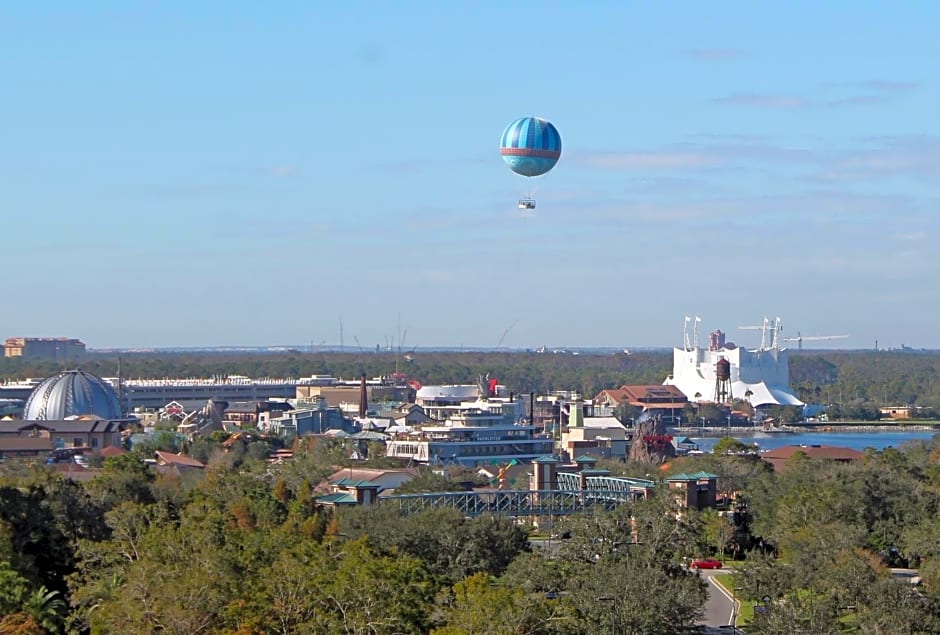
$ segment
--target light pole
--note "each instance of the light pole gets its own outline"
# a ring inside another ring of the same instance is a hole
[[[612,607],[609,611],[609,623],[610,635],[617,635],[614,626],[614,613]],[[608,602],[612,603],[616,601],[616,597],[606,596],[601,596],[596,599],[602,602]]]
[[[738,603],[736,597],[737,592],[745,589],[743,587],[732,585],[732,610],[730,624],[721,628],[731,627],[732,631],[732,634],[735,635],[739,632],[736,625],[738,614]]]

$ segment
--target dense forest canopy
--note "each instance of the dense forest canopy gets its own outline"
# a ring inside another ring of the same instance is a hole
[[[50,468],[12,460],[0,464],[0,633],[236,633],[244,635],[289,633],[586,635],[600,633],[691,634],[701,618],[708,584],[688,565],[691,559],[713,556],[735,565],[727,573],[739,599],[754,609],[747,633],[940,633],[940,511],[940,439],[865,454],[852,465],[822,461],[798,454],[778,473],[755,454],[724,454],[674,459],[668,466],[603,462],[617,473],[687,473],[702,470],[718,475],[720,492],[736,492],[730,516],[712,509],[679,511],[665,487],[657,486],[651,497],[604,511],[560,518],[551,530],[558,540],[547,549],[533,544],[527,526],[500,515],[469,518],[450,508],[429,509],[407,517],[392,503],[332,510],[316,504],[317,484],[334,469],[330,453],[299,448],[294,460],[275,466],[256,459],[250,447],[228,454],[217,444],[206,469],[184,474],[153,471],[137,452],[107,459],[91,481],[75,483]],[[888,566],[919,566],[920,587],[891,577]]]
[[[350,379],[365,373],[368,377],[385,376],[400,372],[425,384],[474,383],[481,373],[488,373],[515,392],[576,390],[589,397],[601,390],[628,384],[659,384],[671,373],[672,351],[643,351],[630,354],[563,354],[524,352],[416,352],[407,356],[393,352],[371,353],[324,351],[310,353],[292,352],[277,353],[133,353],[120,356],[121,374],[126,378],[209,377],[235,374],[251,377],[302,377],[320,373]],[[877,408],[884,405],[909,405],[940,409],[940,352],[882,351],[790,351],[790,382],[799,397],[807,403],[837,404],[845,408]],[[9,358],[0,359],[0,379],[41,378],[75,365],[102,376],[118,376],[118,355],[91,353],[80,361],[65,365],[50,361]]]

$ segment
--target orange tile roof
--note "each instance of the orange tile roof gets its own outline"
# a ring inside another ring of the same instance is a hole
[[[159,463],[161,460],[163,464],[188,467],[203,468],[206,466],[199,461],[190,457],[184,455],[161,451],[156,451],[155,454]]]
[[[798,446],[792,445],[777,448],[761,454],[761,458],[771,464],[775,470],[786,470],[789,465],[788,460],[798,452],[802,452],[812,459],[822,459],[843,462],[849,462],[857,460],[864,456],[861,452],[849,448],[833,446],[816,445]]]

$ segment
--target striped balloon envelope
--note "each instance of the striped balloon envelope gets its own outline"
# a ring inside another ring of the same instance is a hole
[[[500,151],[503,158],[513,172],[528,177],[538,176],[546,173],[554,167],[561,155],[561,138],[555,126],[546,120],[534,117],[523,117],[511,123],[504,131],[501,138]]]

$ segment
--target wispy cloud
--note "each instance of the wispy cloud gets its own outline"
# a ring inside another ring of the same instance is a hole
[[[886,137],[872,140],[878,146],[870,148],[846,151],[835,157],[824,170],[814,175],[814,178],[825,181],[854,180],[868,180],[878,178],[910,178],[932,182],[940,177],[940,137],[925,135],[898,137]]]
[[[705,152],[683,151],[661,151],[641,153],[602,153],[582,155],[573,158],[579,163],[599,168],[621,170],[670,169],[682,169],[716,167],[722,163],[720,157]]]
[[[740,106],[774,109],[791,109],[805,107],[809,103],[803,98],[795,95],[745,92],[739,92],[724,97],[716,98],[713,101],[717,103]]]
[[[917,232],[901,233],[895,234],[894,238],[902,241],[911,242],[919,242],[925,240],[927,236],[927,233],[923,231],[915,231]]]
[[[740,49],[726,48],[694,48],[683,51],[685,56],[695,59],[709,61],[723,61],[741,58],[746,56],[746,52]]]
[[[823,86],[834,88],[847,88],[866,91],[891,93],[908,92],[920,87],[920,82],[890,80],[872,79],[874,80],[869,80],[849,82],[829,82]]]
[[[819,160],[811,150],[778,146],[767,143],[730,143],[699,143],[677,144],[661,149],[642,152],[604,152],[577,154],[568,159],[573,162],[595,168],[626,171],[665,170],[679,171],[744,167],[755,162],[813,164]]]
[[[859,106],[870,106],[883,104],[889,100],[885,95],[858,95],[825,101],[818,104],[824,107],[833,108]]]
[[[623,222],[634,226],[639,223],[654,226],[671,227],[671,223],[680,222],[696,228],[713,227],[723,232],[729,227],[784,227],[794,230],[804,231],[815,226],[839,225],[840,232],[851,226],[865,227],[889,218],[906,218],[915,216],[920,208],[916,202],[905,197],[866,195],[833,189],[809,191],[791,195],[751,195],[699,196],[686,200],[644,198],[624,201],[610,201],[579,209],[579,219],[583,222],[595,221],[603,224]]]
[[[713,99],[715,103],[756,108],[779,109],[860,107],[884,104],[900,93],[912,91],[920,87],[918,82],[887,80],[866,80],[850,82],[831,82],[821,85],[825,89],[834,89],[840,92],[862,91],[862,94],[853,94],[832,98],[811,98],[795,94],[781,93],[739,92]]]

